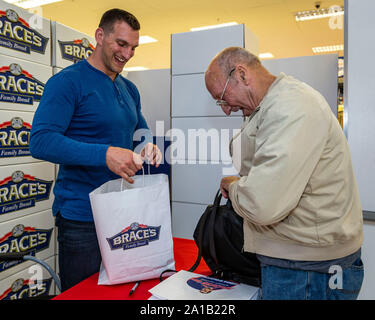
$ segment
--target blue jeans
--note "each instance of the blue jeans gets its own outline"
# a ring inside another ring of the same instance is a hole
[[[357,298],[362,285],[364,274],[364,269],[362,261],[359,257],[350,267],[340,270],[332,270],[332,273],[323,273],[312,271],[297,270],[268,265],[261,268],[262,282],[262,286],[260,295],[258,299],[267,300],[354,300]]]
[[[59,262],[59,274],[62,287],[62,292],[66,290],[100,270],[101,256],[96,234],[95,226],[93,222],[83,222],[64,219],[58,212],[56,219],[56,225],[58,229]]]

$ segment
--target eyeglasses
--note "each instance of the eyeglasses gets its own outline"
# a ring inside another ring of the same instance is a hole
[[[222,94],[221,93],[220,99],[216,100],[216,105],[222,107],[222,106],[226,106],[228,103],[224,100],[223,99],[225,92],[231,76],[234,71],[235,71],[236,67],[234,67],[230,72],[226,81]]]

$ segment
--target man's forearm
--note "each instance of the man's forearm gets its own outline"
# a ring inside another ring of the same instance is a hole
[[[39,131],[33,132],[30,138],[30,150],[33,157],[39,159],[59,164],[74,165],[97,166],[106,166],[106,152],[109,146],[105,144],[93,144],[84,142],[80,142],[65,136],[59,133],[44,129]]]

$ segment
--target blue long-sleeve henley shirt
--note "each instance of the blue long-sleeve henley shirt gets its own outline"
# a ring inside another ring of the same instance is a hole
[[[60,211],[63,218],[81,221],[93,221],[89,197],[91,191],[108,181],[119,177],[108,169],[106,165],[106,152],[109,146],[120,147],[133,150],[133,135],[136,130],[142,128],[149,129],[141,112],[140,95],[135,85],[119,74],[114,81],[104,73],[90,65],[88,61],[84,60],[66,68],[48,80],[43,95],[33,120],[30,139],[30,149],[32,157],[60,164],[60,168],[54,190],[55,199],[53,205],[53,215]]]

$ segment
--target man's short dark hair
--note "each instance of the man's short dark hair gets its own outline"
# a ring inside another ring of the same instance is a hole
[[[136,17],[132,14],[124,10],[116,8],[108,10],[104,13],[100,21],[99,26],[101,28],[107,33],[113,32],[114,24],[119,21],[123,21],[127,23],[133,30],[139,30],[140,26],[139,22]]]

